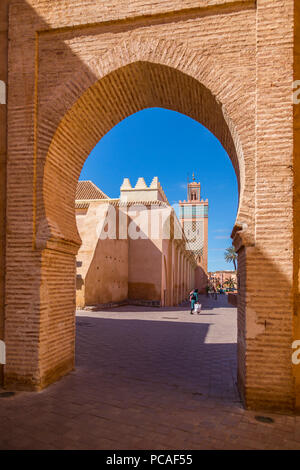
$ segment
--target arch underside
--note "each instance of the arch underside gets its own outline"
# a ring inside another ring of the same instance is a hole
[[[229,155],[236,173],[239,187],[240,201],[243,190],[241,186],[243,167],[243,156],[241,146],[237,147],[224,115],[224,109],[209,90],[196,79],[180,71],[168,66],[144,61],[137,61],[120,68],[106,75],[88,88],[66,113],[60,122],[49,147],[46,159],[41,158],[37,173],[38,187],[42,192],[36,203],[37,218],[36,235],[36,247],[41,248],[49,247],[54,240],[64,251],[67,245],[76,247],[80,245],[80,239],[77,230],[74,211],[74,203],[76,187],[84,162],[97,143],[111,128],[130,115],[146,108],[159,107],[180,112],[198,121],[211,131],[219,140]],[[49,136],[42,124],[40,132]]]

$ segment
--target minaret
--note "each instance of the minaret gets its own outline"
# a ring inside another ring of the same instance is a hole
[[[193,174],[193,180],[187,184],[187,201],[180,201],[180,221],[187,239],[187,249],[193,251],[200,269],[203,273],[198,283],[203,284],[196,287],[202,290],[206,287],[206,281],[205,277],[207,274],[207,257],[208,235],[208,200],[201,200],[201,186],[200,182],[196,182],[194,172]]]

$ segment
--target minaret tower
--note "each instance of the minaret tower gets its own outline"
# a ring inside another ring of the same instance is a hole
[[[180,201],[180,221],[187,239],[187,249],[193,251],[199,267],[197,286],[199,290],[203,291],[207,284],[208,231],[208,200],[201,200],[201,186],[200,182],[196,182],[194,172],[193,175],[193,181],[187,184],[187,201]]]

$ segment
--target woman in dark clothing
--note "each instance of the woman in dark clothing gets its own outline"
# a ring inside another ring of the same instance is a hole
[[[194,309],[196,301],[197,303],[198,301],[198,289],[194,289],[194,290],[190,292],[191,309],[191,312],[189,313],[193,314]]]

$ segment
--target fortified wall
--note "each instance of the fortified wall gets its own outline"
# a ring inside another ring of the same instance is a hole
[[[191,252],[186,249],[186,239],[176,215],[170,206],[158,178],[154,177],[148,188],[143,177],[139,178],[134,188],[126,177],[120,189],[120,199],[110,199],[90,182],[81,180],[78,184],[76,203],[77,225],[82,242],[77,257],[76,303],[78,307],[94,305],[108,306],[126,302],[144,305],[167,306],[177,305],[188,298],[188,294],[195,285],[196,260]]]

